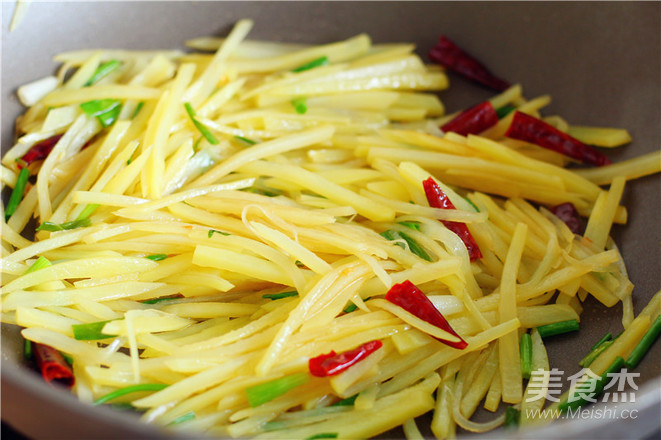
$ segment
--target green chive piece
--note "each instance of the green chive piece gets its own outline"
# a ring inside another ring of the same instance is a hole
[[[103,126],[107,127],[113,124],[118,117],[122,106],[120,100],[114,99],[105,99],[101,100],[96,100],[85,102],[80,104],[81,109],[90,117],[96,117]]]
[[[253,140],[240,136],[234,136],[236,139],[241,141],[245,143],[250,145],[254,145],[258,143],[257,142]]]
[[[532,341],[530,333],[523,333],[521,337],[520,344],[520,351],[521,365],[522,377],[525,379],[530,379],[531,374],[532,370]]]
[[[102,333],[103,328],[107,322],[108,324],[109,320],[106,321],[101,321],[83,324],[76,324],[72,325],[73,335],[76,340],[95,340],[113,338],[118,335],[110,335]]]
[[[538,332],[543,339],[547,337],[579,330],[579,325],[578,321],[574,319],[575,320],[571,320],[554,323],[537,327]]]
[[[661,316],[658,316],[654,322],[634,349],[626,360],[626,367],[632,369],[636,367],[645,355],[661,333]]]
[[[184,422],[195,419],[195,413],[191,411],[190,411],[173,420],[165,426],[171,426],[183,423]]]
[[[292,70],[292,72],[298,73],[318,67],[324,66],[329,64],[329,60],[328,60],[327,56],[323,56],[302,65]]]
[[[404,240],[408,245],[409,250],[414,254],[422,259],[428,261],[432,261],[432,260],[428,253],[414,240],[406,234],[402,232],[393,230],[387,230],[380,234],[381,235],[388,240],[392,241],[395,240]],[[397,241],[396,245],[406,249],[403,243]]]
[[[153,261],[161,261],[167,258],[168,257],[167,254],[154,254],[144,257]]]
[[[359,394],[355,394],[355,395],[339,401],[331,405],[332,406],[353,406],[358,395]]]
[[[320,433],[318,434],[317,434],[307,437],[306,440],[310,440],[328,438],[336,438],[338,437],[338,433]]]
[[[468,198],[466,196],[464,199],[474,208],[475,212],[480,212],[479,208]]]
[[[195,142],[193,145],[193,152],[196,153],[199,151],[199,146],[203,138],[205,137],[201,136],[200,136]]]
[[[101,397],[94,402],[95,406],[96,405],[102,404],[115,399],[124,395],[136,392],[149,391],[159,391],[163,389],[168,387],[168,384],[154,383],[148,383],[146,384],[141,384],[124,387],[109,393]]]
[[[195,117],[196,113],[192,106],[188,101],[184,105],[185,109],[194,125],[207,140],[210,144],[215,145],[219,144],[218,140],[211,132],[207,127],[198,121]]]
[[[77,220],[66,222],[61,224],[57,224],[50,222],[44,222],[35,230],[39,231],[43,230],[53,232],[65,230],[69,230],[76,229],[80,227],[86,227],[91,225],[91,220],[89,218]]]
[[[33,355],[32,343],[30,340],[24,339],[24,355],[25,359],[30,360],[32,359]]]
[[[622,357],[618,356],[600,378],[591,378],[586,381],[584,391],[578,390],[574,391],[571,399],[569,393],[565,399],[559,404],[558,408],[561,412],[565,412],[571,409],[572,411],[589,403],[588,398],[593,398],[600,395],[602,393],[605,386],[611,379],[609,376],[621,370],[625,366],[625,362]],[[587,396],[585,390],[588,389],[593,389],[594,391]],[[574,398],[573,396],[580,391],[581,395]]]
[[[603,343],[596,348],[590,351],[579,363],[580,366],[586,368],[602,353],[615,341],[611,341],[607,341]]]
[[[100,65],[92,76],[83,86],[90,86],[96,83],[116,69],[123,64],[118,60],[111,60]]]
[[[306,97],[300,97],[292,100],[291,99],[291,103],[295,110],[297,114],[305,114],[307,111]]]
[[[25,190],[30,174],[29,170],[26,168],[22,168],[19,173],[15,186],[13,189],[5,211],[5,219],[8,220],[13,214],[22,200]]]
[[[179,299],[182,297],[180,296],[172,296],[170,297],[164,297],[145,300],[140,301],[141,303],[146,304],[155,304],[164,301]]]
[[[610,332],[605,335],[591,347],[591,350],[594,350],[604,343],[613,339],[612,336],[612,334]]]
[[[231,235],[231,234],[221,231],[213,229],[210,229],[208,232],[208,238],[211,238],[214,233],[217,233],[223,235],[223,236],[227,236]]]
[[[275,421],[269,421],[271,422],[266,422],[261,428],[265,431],[273,431],[283,429],[287,427],[286,423]]]
[[[357,305],[355,303],[351,302],[343,309],[344,314],[345,313],[350,313],[356,310],[357,309]]]
[[[504,427],[509,428],[517,427],[519,425],[520,415],[520,411],[513,406],[508,406],[506,410],[505,416]]]
[[[42,256],[41,256],[25,271],[24,275],[25,274],[31,273],[44,268],[51,266],[52,264],[49,260]]]
[[[516,107],[511,105],[506,105],[497,109],[496,111],[498,119],[502,119],[503,118],[513,111],[516,110]]]
[[[298,292],[296,291],[289,291],[285,292],[270,294],[266,294],[262,295],[262,298],[267,299],[275,300],[285,298],[298,296]]]
[[[99,204],[88,204],[81,212],[76,219],[77,220],[83,220],[89,218],[99,206]]]
[[[142,102],[139,102],[135,109],[134,113],[132,114],[131,119],[133,119],[139,114],[142,109],[144,105],[144,102],[140,101]]]
[[[257,407],[282,395],[290,390],[306,383],[310,380],[310,376],[306,373],[297,373],[280,378],[274,380],[250,387],[245,390],[249,403],[251,407]]]
[[[74,361],[73,358],[69,355],[62,352],[60,352],[60,353],[66,362],[71,366],[72,366]]]
[[[406,222],[398,222],[398,224],[402,225],[411,229],[418,231],[420,231],[420,223],[418,222],[410,222],[404,221]]]

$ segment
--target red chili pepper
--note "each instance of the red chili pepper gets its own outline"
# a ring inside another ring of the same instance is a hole
[[[75,379],[71,368],[60,353],[52,347],[47,345],[36,343],[32,343],[33,354],[38,366],[45,381],[49,383],[56,381],[70,388],[74,385]]]
[[[581,162],[599,166],[610,164],[611,162],[609,158],[594,148],[583,143],[567,134],[544,122],[536,118],[521,112],[515,111],[512,122],[505,135],[505,136],[534,144],[546,148],[575,159]]]
[[[471,261],[482,258],[482,254],[479,247],[467,227],[465,223],[446,221],[441,221],[445,226],[460,237],[467,249]],[[449,199],[432,177],[430,177],[422,182],[429,205],[435,208],[446,209],[456,209]]]
[[[309,360],[309,370],[312,375],[318,377],[324,377],[337,375],[363,359],[380,348],[383,343],[379,340],[373,340],[362,345],[354,349],[337,354],[334,350],[327,354],[320,355]]]
[[[436,339],[445,344],[451,347],[462,350],[468,345],[452,328],[448,322],[423,292],[408,280],[401,283],[393,285],[387,293],[385,298],[389,301],[421,319],[459,338],[459,342],[451,342],[437,338]]]
[[[63,135],[59,134],[51,137],[40,142],[31,147],[18,161],[18,168],[20,169],[27,166],[33,162],[38,160],[42,160],[46,158]]]
[[[461,112],[459,115],[439,128],[446,133],[451,131],[459,134],[465,136],[469,134],[477,134],[496,124],[499,119],[496,111],[493,106],[488,100]]]
[[[457,72],[465,77],[483,85],[497,91],[502,91],[508,88],[510,84],[492,74],[482,63],[459,47],[445,36],[441,35],[437,44],[429,51],[429,58],[446,68]]]
[[[572,232],[576,233],[580,233],[581,229],[581,224],[578,213],[575,207],[572,203],[568,202],[553,207],[549,210],[554,214],[566,224]]]

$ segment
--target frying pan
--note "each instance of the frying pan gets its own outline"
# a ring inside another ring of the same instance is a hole
[[[626,127],[635,139],[631,144],[606,153],[616,161],[659,149],[661,133],[661,25],[661,3],[655,2],[327,2],[33,2],[15,32],[8,33],[14,3],[2,1],[2,152],[13,144],[13,121],[23,111],[14,94],[17,86],[53,73],[57,66],[51,60],[56,52],[87,48],[180,49],[185,39],[208,35],[224,35],[238,19],[249,17],[256,21],[250,38],[292,42],[325,43],[368,32],[376,43],[414,41],[422,58],[443,32],[486,64],[498,75],[523,85],[526,98],[549,93],[554,100],[544,114],[559,114],[573,124]],[[2,326],[2,420],[32,438],[160,438],[171,435],[142,424],[132,416],[82,404],[66,392],[45,385],[37,375],[23,366],[18,328]],[[629,225],[615,227],[612,233],[623,254],[634,285],[634,309],[637,314],[661,286],[661,229],[658,218],[661,206],[661,176],[656,175],[628,183],[623,199],[629,213]],[[617,406],[637,410],[637,419],[620,420],[591,418],[559,421],[549,428],[527,432],[494,432],[488,437],[567,438],[641,438],[658,436],[661,425],[661,349],[658,342],[638,368],[636,402]],[[604,333],[621,331],[621,306],[607,309],[593,300],[586,301],[579,333],[551,339],[547,344],[552,366],[571,374],[579,370],[577,362]],[[491,93],[450,74],[451,88],[440,95],[450,112],[486,99]],[[401,431],[391,431],[385,437],[401,437]]]

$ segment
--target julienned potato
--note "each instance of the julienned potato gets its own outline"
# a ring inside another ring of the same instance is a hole
[[[2,229],[2,321],[21,325],[27,341],[49,346],[73,359],[74,391],[84,402],[130,403],[148,423],[219,435],[277,438],[370,437],[402,424],[409,439],[420,435],[413,418],[432,411],[431,431],[440,439],[453,436],[457,426],[480,433],[503,424],[504,414],[485,424],[469,420],[483,399],[487,411],[514,404],[523,426],[546,421],[528,418],[543,407],[544,399],[529,400],[528,371],[551,369],[538,327],[580,320],[581,301],[590,294],[607,306],[623,303],[625,331],[589,364],[595,375],[602,375],[619,359],[637,361],[659,331],[659,293],[634,320],[629,283],[621,256],[608,234],[613,223],[625,223],[627,214],[620,202],[625,180],[660,171],[659,152],[596,169],[565,169],[568,159],[552,151],[504,137],[511,115],[479,135],[442,134],[437,128],[452,119],[434,92],[449,85],[442,68],[425,65],[408,44],[374,45],[366,35],[322,46],[303,46],[245,40],[253,22],[242,19],[226,39],[197,39],[189,46],[216,53],[165,51],[80,51],[56,55],[63,64],[57,76],[24,86],[18,94],[29,107],[18,123],[19,141],[2,159],[2,184],[17,189]],[[393,285],[407,281],[417,285],[467,345],[462,351],[444,344],[442,331],[414,314],[382,298]],[[309,374],[308,361],[334,351],[339,356],[376,339],[382,347],[335,376],[317,377]],[[543,120],[595,145],[613,146],[628,141],[627,131],[574,127],[555,115]],[[509,106],[538,118],[549,97],[526,100],[518,84],[489,99],[494,108]],[[584,236],[573,234],[548,208],[570,201],[588,221]],[[430,208],[421,183],[431,176],[456,209]],[[483,255],[472,263],[461,238],[445,227],[450,223],[465,223]],[[40,225],[33,241],[20,235],[33,215]],[[50,139],[52,149],[40,156],[34,152]],[[522,366],[520,339],[526,341]]]

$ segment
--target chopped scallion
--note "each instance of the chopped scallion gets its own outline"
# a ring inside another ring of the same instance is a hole
[[[432,261],[432,260],[428,253],[414,240],[406,234],[402,232],[393,230],[387,230],[380,234],[385,238],[391,241],[396,240],[404,240],[408,245],[410,252],[427,261]],[[406,249],[406,247],[401,241],[396,243],[396,245]]]
[[[49,260],[42,256],[40,256],[25,272],[24,274],[32,273],[32,272],[51,266],[52,264]]]
[[[600,395],[603,391],[606,384],[610,382],[613,374],[618,372],[625,366],[625,362],[623,358],[618,356],[600,378],[591,378],[587,379],[584,385],[573,391],[570,391],[559,405],[557,409],[564,413],[568,410],[574,410],[587,404],[595,397]],[[594,391],[588,392],[585,390],[592,390]]]
[[[522,377],[525,379],[529,379],[532,371],[532,341],[530,333],[524,333],[521,335],[520,346],[520,351],[521,365]]]
[[[629,368],[635,368],[661,333],[661,316],[657,317],[657,318],[643,337],[633,350],[626,360],[626,366]]]
[[[196,113],[192,106],[188,101],[184,105],[187,112],[191,120],[194,125],[207,140],[210,144],[215,145],[219,144],[218,140],[205,125],[199,122],[195,117]]]
[[[296,68],[292,69],[292,71],[297,73],[312,69],[318,67],[328,65],[329,63],[327,56],[323,56],[302,65]]]
[[[296,373],[291,375],[280,378],[250,387],[245,390],[250,406],[255,408],[284,394],[290,390],[306,383],[310,380],[310,376],[306,373]]]
[[[234,136],[236,139],[241,141],[245,143],[250,145],[254,145],[258,143],[257,142],[253,140],[240,136]]]
[[[190,411],[173,420],[165,426],[171,426],[183,423],[184,422],[195,419],[195,413],[191,411]]]
[[[474,208],[475,212],[480,212],[479,208],[468,198],[466,196],[464,199]]]
[[[70,230],[75,229],[81,227],[86,227],[91,225],[91,221],[88,217],[84,219],[71,221],[60,224],[56,224],[51,222],[44,222],[35,230],[40,231],[44,230],[52,232],[66,230]]]
[[[357,397],[358,397],[358,394],[356,394],[352,396],[341,400],[331,405],[332,406],[353,406]]]
[[[605,342],[609,341],[614,338],[612,338],[612,334],[610,332],[605,335],[591,347],[591,350],[595,350],[596,349]]]
[[[285,298],[291,297],[298,296],[298,292],[296,291],[288,291],[286,292],[277,293],[271,294],[266,294],[262,295],[262,298],[267,299],[275,300]]]
[[[310,440],[328,438],[336,438],[338,437],[338,433],[320,433],[318,434],[317,434],[307,437],[306,440]]]
[[[578,321],[574,319],[545,325],[537,327],[540,335],[543,338],[560,334],[567,333],[572,331],[576,331],[579,329],[579,325]]]
[[[178,299],[182,296],[173,296],[169,297],[164,297],[145,300],[140,301],[141,303],[146,304],[154,304],[170,300]]]
[[[13,214],[22,200],[27,184],[30,174],[29,170],[26,168],[22,168],[20,171],[13,189],[5,211],[5,219],[8,220]]]
[[[590,351],[579,363],[580,366],[586,368],[602,353],[615,341],[610,341],[606,341],[600,345],[596,348]]]
[[[508,406],[506,410],[505,415],[504,427],[509,428],[516,427],[519,425],[520,415],[520,411],[513,406]]]
[[[420,231],[420,223],[416,222],[413,222],[406,221],[402,222],[398,222],[398,224],[402,225],[411,229],[418,231]]]
[[[109,393],[101,397],[94,402],[95,406],[96,405],[102,404],[115,399],[124,395],[136,392],[151,391],[159,391],[169,386],[167,385],[169,384],[151,383],[146,384],[141,384],[124,387]]]
[[[167,254],[154,254],[144,257],[153,261],[160,261],[165,259],[168,257]]]
[[[131,119],[134,119],[140,112],[144,105],[144,102],[140,101],[142,102],[139,102],[135,109],[134,113],[132,114]]]
[[[107,127],[113,124],[119,116],[122,106],[120,100],[112,99],[104,99],[98,100],[88,101],[80,104],[81,109],[90,117],[96,117],[103,126]]]
[[[497,111],[496,112],[498,119],[502,119],[503,118],[516,109],[516,107],[511,105],[505,105],[495,110]]]
[[[123,64],[118,60],[111,60],[100,65],[90,79],[86,82],[84,86],[90,86],[96,83],[116,69]]]
[[[354,311],[358,308],[356,304],[350,301],[346,307],[343,310],[344,313],[350,313]],[[369,297],[365,299],[364,302],[368,301],[371,297]]]
[[[29,340],[25,339],[24,342],[24,355],[25,359],[30,360],[32,359],[33,355],[32,346],[32,342]]]
[[[71,366],[73,365],[73,359],[70,355],[60,352],[60,353],[66,362]]]
[[[83,220],[89,218],[99,206],[98,204],[89,204],[81,211],[76,220]]]
[[[305,114],[307,111],[307,107],[306,98],[304,97],[301,97],[291,100],[291,103],[295,110],[297,114]]]
[[[210,238],[212,237],[215,232],[224,236],[228,236],[231,235],[231,234],[221,231],[213,229],[210,229],[208,232],[208,238]]]
[[[107,320],[108,321],[101,321],[89,323],[81,324],[76,324],[72,325],[73,335],[76,340],[93,340],[106,339],[116,337],[116,335],[110,335],[102,333],[102,331],[106,323],[111,322]]]

